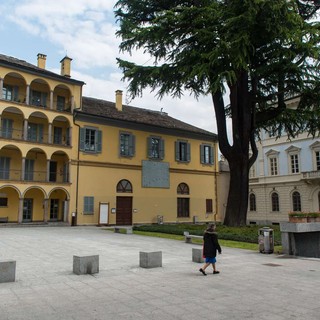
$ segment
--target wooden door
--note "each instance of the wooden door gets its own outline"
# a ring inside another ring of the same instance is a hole
[[[119,196],[116,200],[116,224],[119,225],[132,225],[132,197],[123,197]]]

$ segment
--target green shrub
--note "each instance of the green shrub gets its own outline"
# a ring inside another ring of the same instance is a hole
[[[258,243],[258,230],[263,226],[255,225],[251,225],[240,227],[229,227],[222,225],[218,224],[216,230],[218,234],[219,239],[238,241],[250,243]],[[150,232],[164,233],[168,234],[183,235],[183,231],[187,231],[191,234],[196,235],[202,235],[207,227],[207,225],[203,224],[164,224],[160,225],[150,225],[134,226],[134,230]],[[271,227],[274,231],[274,245],[281,245],[281,235],[280,231],[279,226],[273,225]]]

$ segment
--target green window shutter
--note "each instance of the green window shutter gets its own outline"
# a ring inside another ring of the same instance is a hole
[[[203,164],[205,161],[205,147],[202,143],[202,145],[200,145],[200,162]]]
[[[179,149],[180,143],[179,141],[175,141],[175,159],[176,161],[180,161],[180,151]]]
[[[161,160],[163,160],[165,155],[165,141],[162,139],[160,139],[159,144],[159,155]]]
[[[188,143],[186,144],[187,150],[187,151],[186,157],[187,156],[186,158],[188,162],[191,161],[191,152],[190,143]]]
[[[152,139],[153,138],[149,137],[147,139],[147,154],[148,158],[152,158]]]
[[[102,132],[101,130],[97,130],[96,133],[96,151],[100,153],[101,153],[102,149]]]
[[[47,106],[47,93],[41,93],[41,105],[45,107]]]
[[[38,126],[39,133],[38,138],[39,142],[43,142],[44,141],[43,136],[44,132],[43,134],[44,129],[43,131],[43,126],[44,125],[40,124]]]
[[[80,144],[80,150],[83,151],[85,150],[85,130],[87,129],[83,128],[80,128],[80,141],[79,146]]]
[[[18,86],[14,86],[13,89],[13,99],[14,101],[18,101],[19,99],[18,92],[19,94],[19,88]]]
[[[213,164],[214,162],[214,155],[213,148],[211,145],[210,150],[210,164]]]
[[[135,152],[135,136],[133,135],[129,135],[129,156],[134,156]]]

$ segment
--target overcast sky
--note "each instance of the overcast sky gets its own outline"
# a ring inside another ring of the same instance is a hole
[[[148,91],[144,91],[142,98],[137,98],[131,101],[126,98],[126,84],[121,80],[122,74],[116,63],[116,57],[132,59],[137,63],[146,63],[151,58],[141,53],[132,57],[120,55],[118,47],[121,40],[115,36],[117,27],[113,11],[116,0],[1,0],[0,7],[1,18],[0,23],[1,45],[0,53],[21,59],[33,64],[37,65],[37,54],[42,53],[47,55],[46,69],[60,73],[60,60],[67,54],[72,60],[71,77],[85,82],[83,95],[113,101],[117,89],[123,90],[125,99],[124,103],[136,106],[159,111],[161,108],[171,116],[212,132],[217,133],[213,107],[210,97],[201,97],[198,101],[188,93],[181,99],[173,99],[169,96],[160,101]]]

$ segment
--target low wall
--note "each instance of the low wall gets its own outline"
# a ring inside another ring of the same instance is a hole
[[[320,258],[320,222],[299,223],[281,222],[280,225],[281,237],[282,243],[283,253],[291,255],[298,256]]]

